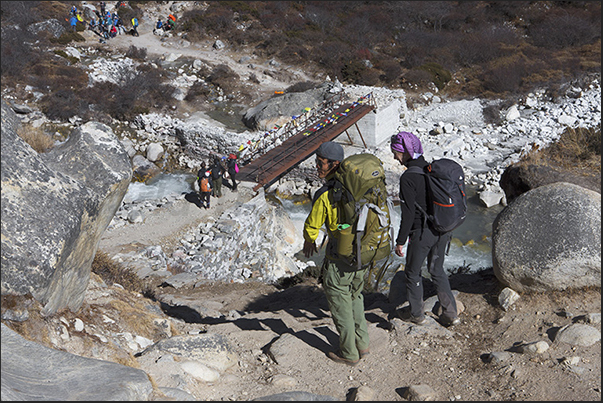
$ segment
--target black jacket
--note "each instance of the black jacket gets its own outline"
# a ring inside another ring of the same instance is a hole
[[[228,159],[227,164],[228,171],[231,176],[233,176],[233,174],[236,174],[235,166],[236,164],[236,160],[234,159]]]
[[[422,174],[409,172],[404,172],[400,178],[400,184],[401,218],[399,231],[396,240],[396,245],[401,245],[405,244],[410,233],[415,230],[420,229],[423,223],[422,213],[415,207],[415,200],[427,212],[426,178]],[[417,166],[423,169],[428,164],[422,155],[418,159],[409,161],[407,166]]]
[[[218,179],[222,177],[224,173],[224,170],[221,164],[218,162],[219,163],[215,163],[211,168],[211,176],[214,180]]]

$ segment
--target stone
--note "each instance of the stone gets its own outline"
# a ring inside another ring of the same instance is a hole
[[[16,134],[16,116],[6,102],[2,101],[2,284],[2,294],[23,295],[30,294],[44,305],[43,314],[49,315],[66,307],[75,312],[81,306],[90,275],[91,266],[101,235],[113,218],[122,201],[132,177],[130,160],[122,145],[109,127],[97,122],[88,122],[72,132],[67,141],[42,154],[38,154]]]
[[[1,328],[1,356],[2,378],[1,401],[15,400],[28,401],[36,400],[55,401],[86,400],[95,401],[127,401],[134,400],[143,401],[150,400],[153,389],[151,382],[144,371],[112,362],[83,357],[43,346],[25,339],[2,323]]]
[[[549,344],[545,341],[537,341],[539,342],[535,342],[523,344],[519,346],[518,351],[523,354],[541,354],[545,352],[549,349]]]
[[[499,303],[504,310],[507,311],[512,304],[516,302],[520,298],[519,294],[512,289],[508,287],[507,287],[503,289],[499,295],[498,300]]]
[[[502,199],[503,199],[504,195],[502,192],[497,192],[491,191],[485,190],[487,191],[484,191],[479,194],[479,198],[483,205],[484,205],[488,208],[500,204]]]
[[[220,376],[219,372],[213,369],[212,369],[201,363],[196,361],[189,360],[183,362],[180,364],[183,370],[191,375],[197,379],[201,380],[205,382],[214,382],[218,380]]]
[[[505,117],[507,121],[511,121],[516,119],[520,117],[520,113],[518,109],[517,105],[513,105],[508,109],[506,114]]]
[[[555,337],[555,341],[577,346],[587,347],[592,345],[601,340],[601,332],[591,326],[582,324],[572,324],[563,327],[558,331]]]
[[[375,401],[376,393],[374,390],[367,386],[363,385],[359,387],[354,389],[351,396],[351,401]]]
[[[151,351],[163,351],[171,354],[180,356],[189,360],[193,360],[221,372],[225,371],[235,365],[238,361],[238,357],[224,335],[206,333],[204,334],[176,336],[166,339],[161,340],[143,352],[145,354]]]
[[[430,386],[422,384],[417,385],[411,385],[405,392],[404,396],[407,400],[416,401],[434,401],[438,400],[436,392]]]
[[[570,183],[559,182],[539,187],[523,194],[502,210],[493,223],[492,244],[493,270],[499,281],[517,292],[544,292],[558,290],[575,289],[591,286],[601,287],[601,194]]]
[[[507,167],[502,174],[499,181],[501,187],[504,192],[508,202],[512,201],[520,195],[530,190],[541,186],[558,182],[567,182],[601,193],[601,174],[592,172],[589,176],[584,173],[573,173],[554,166],[515,163]]]
[[[154,143],[150,143],[147,147],[146,152],[146,156],[149,161],[154,162],[155,162],[164,155],[164,150],[163,146],[160,145],[162,144]]]

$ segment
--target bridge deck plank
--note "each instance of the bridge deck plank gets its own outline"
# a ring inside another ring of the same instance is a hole
[[[332,114],[343,113],[346,109],[350,109],[346,116],[340,116],[334,124],[330,124],[305,137],[303,133],[307,130],[303,130],[298,134],[293,136],[286,140],[280,145],[272,149],[241,167],[237,176],[238,180],[258,183],[253,189],[258,190],[262,186],[266,188],[313,154],[323,142],[333,140],[375,108],[369,104],[360,104],[352,108],[352,104],[346,104],[335,110]]]

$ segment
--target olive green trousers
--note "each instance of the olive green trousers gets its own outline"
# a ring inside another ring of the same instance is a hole
[[[346,359],[355,361],[359,359],[359,350],[366,350],[369,346],[369,339],[367,323],[364,312],[364,298],[362,292],[368,267],[364,270],[356,271],[351,266],[325,258],[323,266],[323,286],[328,302],[332,318],[339,336],[339,347],[341,356]]]

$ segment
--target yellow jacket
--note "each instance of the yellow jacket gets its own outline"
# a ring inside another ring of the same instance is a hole
[[[316,192],[311,211],[305,221],[303,233],[304,240],[310,242],[315,242],[322,226],[326,224],[328,236],[331,238],[337,233],[338,221],[338,213],[337,208],[334,204],[332,198],[332,192],[330,192],[326,184]]]

